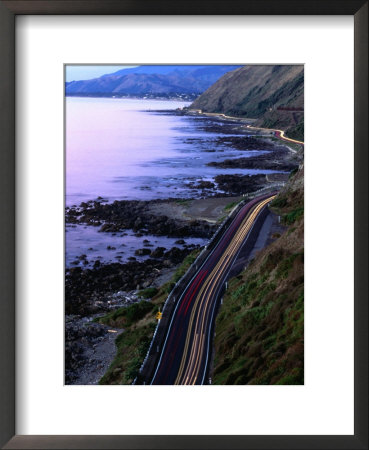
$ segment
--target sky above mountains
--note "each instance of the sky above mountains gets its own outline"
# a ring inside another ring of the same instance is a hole
[[[128,66],[66,66],[67,75],[66,82],[66,95],[92,96],[161,95],[159,96],[188,95],[195,96],[203,92],[226,73],[242,66],[235,65],[211,65],[150,65]],[[97,68],[102,75],[96,77]],[[78,80],[74,79],[77,75],[83,78]],[[85,79],[86,76],[94,78]],[[75,72],[79,68],[79,74]]]
[[[110,74],[123,69],[132,68],[137,66],[129,65],[66,65],[66,81],[68,82],[72,81],[87,80],[93,79],[101,76],[106,74]]]
[[[230,68],[224,70],[227,66],[217,65],[166,65],[102,65],[66,65],[66,82],[77,81],[87,81],[99,78],[105,75],[112,75],[116,76],[121,75],[127,75],[131,73],[148,74],[157,74],[166,75],[174,70],[180,71],[193,72],[202,68],[202,72],[206,71],[209,73],[220,69],[224,73],[228,70],[233,70],[241,66],[228,66]]]

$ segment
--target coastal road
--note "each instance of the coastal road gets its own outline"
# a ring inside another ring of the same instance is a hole
[[[273,132],[275,136],[282,140],[289,142],[295,143],[303,146],[305,142],[289,138],[286,135],[285,137],[285,132],[282,130],[267,128],[254,127],[250,125],[247,125],[246,128],[251,129],[260,130],[268,132]]]
[[[250,125],[246,125],[246,128],[264,131],[270,133],[271,131],[274,135],[280,139],[288,142],[295,143],[300,145],[304,145],[304,142],[290,138],[288,138],[283,130],[274,129],[270,128],[255,127]],[[246,118],[231,116],[226,115],[222,113],[214,113],[204,112],[199,109],[189,110],[195,112],[202,115],[222,118],[241,121],[256,121],[257,119]]]
[[[169,385],[177,384],[182,385],[207,384],[207,374],[212,343],[212,333],[217,305],[224,288],[224,284],[232,267],[241,249],[247,241],[250,232],[258,217],[275,195],[268,194],[257,198],[242,207],[207,258],[199,268],[178,299],[165,337],[165,341],[152,379],[150,384]]]
[[[304,145],[304,142],[296,140],[286,137],[283,130],[274,130],[275,132],[275,136],[283,140],[294,143],[302,145]]]

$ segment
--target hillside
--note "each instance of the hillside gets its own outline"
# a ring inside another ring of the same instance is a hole
[[[255,126],[283,129],[289,137],[303,140],[304,126],[304,67],[300,65],[252,65],[242,67],[226,74],[193,102],[190,109],[199,109],[204,112],[221,113],[228,115],[259,119]]]
[[[225,294],[223,304],[216,319],[214,344],[215,350],[212,379],[214,384],[304,384],[304,230],[303,169],[292,176],[289,182],[272,204],[272,209],[280,215],[287,230],[280,236],[273,236],[274,242],[260,251],[243,272],[229,281],[229,287]]]
[[[194,97],[203,92],[208,88],[227,72],[234,70],[241,66],[218,65],[198,66],[177,66],[167,65],[165,66],[141,66],[120,70],[112,74],[107,74],[91,80],[87,80],[73,81],[66,83],[66,95],[97,96],[128,95],[138,96],[149,94],[161,95],[176,94],[192,94]]]

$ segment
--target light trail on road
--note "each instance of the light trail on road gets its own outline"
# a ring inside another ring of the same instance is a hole
[[[244,206],[243,206],[200,268],[186,287],[179,299],[173,314],[161,353],[151,384],[204,384],[208,368],[213,325],[215,312],[222,289],[232,267],[241,249],[244,245],[259,215],[276,194],[256,198]]]
[[[304,146],[304,142],[290,138],[288,138],[283,130],[274,129],[266,128],[256,127],[249,125],[248,125],[245,127],[249,129],[262,130],[268,132],[274,132],[276,137],[281,138],[279,139],[294,143]]]

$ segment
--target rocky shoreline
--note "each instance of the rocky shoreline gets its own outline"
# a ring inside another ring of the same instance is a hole
[[[149,235],[178,238],[178,245],[171,248],[155,247],[147,238],[142,245],[128,261],[105,264],[97,260],[87,268],[87,255],[81,254],[76,261],[77,267],[65,268],[65,364],[67,384],[96,384],[107,369],[115,354],[115,339],[123,330],[110,329],[102,324],[94,323],[93,319],[119,307],[127,306],[142,299],[141,291],[161,284],[168,279],[185,257],[197,246],[193,244],[187,245],[184,239],[192,237],[210,239],[229,211],[226,207],[235,199],[236,203],[246,193],[251,193],[286,180],[289,172],[298,166],[300,157],[289,150],[287,146],[266,138],[257,138],[246,135],[240,136],[217,137],[215,145],[228,145],[241,153],[240,157],[211,162],[207,165],[220,168],[246,168],[287,172],[279,174],[232,175],[219,173],[213,180],[188,181],[187,187],[194,192],[193,198],[172,198],[146,201],[134,200],[122,200],[108,203],[102,197],[65,208],[65,220],[68,225],[84,225],[88,227],[97,227],[99,232],[118,234],[123,238],[129,229],[138,237]],[[225,125],[230,133],[234,127],[236,133],[241,133],[241,124],[231,121],[225,122],[214,118],[204,120],[203,131],[224,131]],[[241,152],[245,150],[259,152],[254,156],[243,157]],[[141,260],[142,255],[147,259]]]
[[[144,289],[151,286],[155,283],[155,279],[161,276],[165,270],[174,269],[193,249],[193,247],[189,248],[181,249],[174,247],[155,258],[149,258],[142,262],[136,261],[131,261],[125,264],[118,263],[106,264],[102,264],[91,269],[84,269],[80,267],[70,268],[66,269],[65,281],[65,312],[69,315],[76,315],[85,316],[108,311],[111,307],[111,302],[110,295],[119,291],[131,291]],[[156,249],[159,255],[161,249]]]
[[[150,213],[150,205],[163,204],[173,201],[178,203],[182,199],[168,199],[166,200],[137,201],[131,200],[114,201],[113,203],[105,204],[98,200],[92,200],[86,203],[82,203],[77,207],[67,207],[65,216],[66,223],[73,224],[81,223],[98,227],[100,232],[123,232],[128,229],[132,230],[136,233],[175,237],[202,237],[209,238],[214,231],[212,226],[205,222],[196,220],[190,222],[177,219],[173,219],[161,214],[154,214]]]
[[[67,316],[65,323],[65,383],[82,385],[97,384],[100,378],[103,376],[115,354],[115,339],[123,330],[111,330],[106,326],[88,321],[84,318],[77,316]]]
[[[169,115],[195,116],[203,118],[203,125],[198,129],[204,132],[217,133],[229,133],[229,135],[217,137],[213,142],[213,148],[208,150],[213,152],[215,147],[226,146],[241,152],[250,151],[255,151],[255,156],[239,157],[232,159],[226,159],[220,162],[216,161],[208,163],[207,166],[222,168],[232,168],[270,170],[289,172],[297,168],[303,162],[303,153],[292,151],[290,147],[284,142],[271,135],[267,135],[257,130],[250,130],[245,125],[247,119],[234,119],[222,117],[201,115],[197,113],[189,112],[187,109],[172,111],[158,111],[158,113],[165,113]],[[233,133],[237,133],[236,137]]]
[[[263,154],[256,157],[243,157],[235,159],[226,159],[220,162],[212,162],[207,165],[220,168],[232,168],[253,169],[257,169],[278,171],[289,172],[297,168],[299,164],[299,160],[296,158],[287,157],[283,158],[283,156],[278,153],[278,155],[274,151],[272,155],[268,154]]]
[[[182,249],[175,247],[169,250],[157,248],[155,258],[150,258],[142,262],[132,261],[125,264],[116,263],[110,264],[103,264],[92,269],[77,267],[66,269],[65,282],[65,380],[67,384],[97,384],[109,366],[116,353],[115,339],[123,330],[110,329],[104,325],[92,322],[92,320],[112,310],[130,305],[143,299],[139,292],[146,288],[161,285],[170,277],[179,263],[192,251],[193,247]]]

